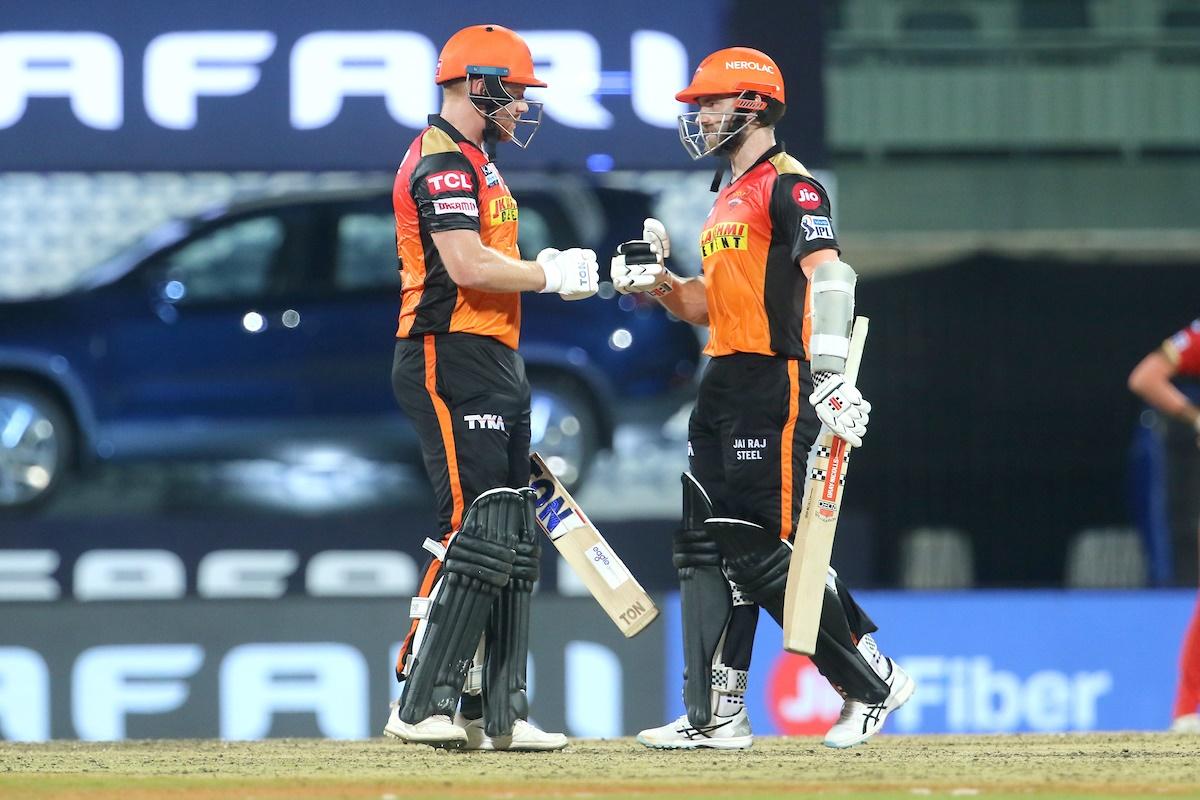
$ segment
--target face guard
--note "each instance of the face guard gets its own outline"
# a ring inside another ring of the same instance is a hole
[[[482,76],[485,88],[482,94],[468,93],[469,97],[481,115],[485,117],[490,133],[501,141],[510,141],[522,148],[526,148],[541,123],[543,103],[538,101],[520,100],[529,107],[522,115],[513,114],[513,105],[518,101],[504,85],[502,78],[508,74],[508,68],[498,67],[468,66],[468,80]]]
[[[716,117],[716,113],[699,111],[682,114],[678,116],[678,128],[680,141],[693,160],[718,152],[728,153],[735,149],[739,136],[760,113],[767,108],[767,104],[757,93],[747,90],[738,95],[734,103],[734,110],[720,114],[721,119],[715,129],[705,130],[698,119],[703,115],[709,118]]]

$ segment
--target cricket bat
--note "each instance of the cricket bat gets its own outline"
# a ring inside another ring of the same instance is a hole
[[[531,472],[530,487],[536,492],[535,513],[539,525],[606,613],[626,637],[632,637],[648,626],[659,614],[654,603],[582,510],[536,452],[530,456]]]
[[[814,447],[815,451],[809,461],[810,469],[802,508],[793,544],[785,593],[783,635],[785,650],[811,656],[815,650],[827,576],[841,504],[850,446],[823,426]],[[869,322],[864,316],[854,320],[845,372],[848,381],[856,383]]]

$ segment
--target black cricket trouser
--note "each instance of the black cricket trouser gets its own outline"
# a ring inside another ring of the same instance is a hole
[[[420,440],[424,463],[438,504],[438,534],[444,547],[460,526],[465,511],[481,493],[497,487],[519,488],[529,484],[530,389],[521,355],[493,338],[465,333],[447,333],[397,340],[392,373],[393,391],[401,407],[409,417]],[[426,566],[417,596],[428,598],[440,574],[441,561],[433,557]],[[401,649],[396,669],[402,673],[419,625],[415,619]]]
[[[804,361],[777,356],[737,353],[713,358],[706,369],[689,423],[689,468],[711,498],[715,515],[757,523],[789,540],[794,534],[795,524],[803,502],[809,451],[820,430],[820,423],[807,397],[812,393],[810,366]]]
[[[808,399],[812,391],[810,364],[800,360],[754,354],[737,353],[712,359],[705,372],[689,424],[689,468],[711,498],[714,515],[756,523],[786,539],[792,539],[804,499],[810,450],[821,430],[820,422]],[[758,615],[756,606],[735,606],[727,631],[721,662],[734,669],[749,670]],[[838,579],[837,591],[853,643],[878,628]],[[822,673],[833,682],[850,670],[847,651],[823,645],[814,659]],[[775,611],[782,611],[781,597]]]

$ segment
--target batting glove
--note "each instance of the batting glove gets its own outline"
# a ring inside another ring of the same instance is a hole
[[[872,405],[863,398],[858,389],[841,374],[829,372],[818,372],[813,375],[814,390],[809,398],[820,420],[832,433],[856,448],[862,445],[862,438],[865,434]]]
[[[546,284],[541,293],[557,292],[565,300],[572,301],[588,298],[598,291],[598,269],[595,251],[588,249],[573,248],[563,251],[552,248],[547,248],[538,253],[536,262],[544,271]]]

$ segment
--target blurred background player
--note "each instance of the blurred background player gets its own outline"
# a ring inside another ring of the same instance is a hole
[[[1200,438],[1200,409],[1170,380],[1175,376],[1200,377],[1200,318],[1162,343],[1161,347],[1145,356],[1132,371],[1128,380],[1129,388],[1147,403],[1162,412],[1183,422],[1194,429]],[[1194,611],[1184,639],[1179,662],[1179,678],[1170,729],[1181,732],[1200,733],[1200,620],[1200,604]]]
[[[392,710],[385,733],[405,741],[474,749],[553,750],[566,746],[564,735],[544,733],[529,723],[525,681],[529,618],[529,595],[538,576],[539,541],[529,500],[530,389],[518,348],[521,291],[557,292],[566,300],[584,299],[597,291],[596,255],[590,250],[542,250],[535,261],[522,261],[518,249],[518,208],[492,158],[498,141],[527,146],[540,121],[541,104],[524,100],[525,88],[547,86],[535,76],[529,48],[517,34],[499,25],[479,25],[461,29],[443,46],[435,78],[443,93],[443,106],[406,151],[395,180],[393,196],[403,289],[392,378],[395,395],[419,433],[425,464],[439,504],[440,541],[425,540],[431,558],[412,606],[413,624],[401,648],[396,671],[405,691]]]
[[[807,477],[806,459],[823,423],[854,447],[862,444],[871,406],[844,376],[857,274],[840,259],[826,190],[775,140],[774,127],[785,111],[784,85],[778,66],[761,51],[735,46],[708,55],[676,99],[701,109],[679,117],[680,140],[693,159],[713,154],[724,161],[711,186],[717,192],[727,162],[732,180],[717,195],[700,238],[703,275],[685,280],[665,269],[670,240],[660,221],[646,219],[642,240],[622,244],[612,262],[613,285],[621,292],[648,292],[679,318],[709,327],[708,364],[689,424],[689,474],[684,475],[684,520],[675,542],[674,560],[680,577],[685,661],[685,714],[670,724],[640,732],[638,742],[656,748],[749,748],[754,738],[743,702],[759,605],[781,623],[790,547]],[[895,662],[880,653],[871,635],[876,628],[831,569],[826,589],[818,646],[812,661],[844,698],[843,713],[824,738],[829,747],[850,747],[879,731],[888,714],[910,698],[915,684]]]

